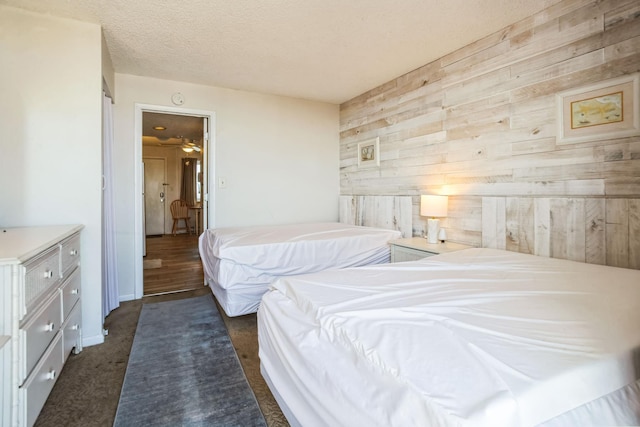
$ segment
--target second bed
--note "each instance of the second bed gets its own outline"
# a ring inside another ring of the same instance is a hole
[[[205,285],[209,285],[212,292],[227,315],[233,317],[257,312],[262,297],[271,282],[277,278],[338,268],[361,266],[388,262],[390,258],[389,240],[412,236],[412,196],[348,196],[344,195],[339,198],[339,222],[322,222],[264,226],[230,227],[208,229],[199,237],[199,249],[204,271]]]
[[[388,241],[403,237],[400,231],[335,223],[311,223],[273,226],[216,228],[207,230],[199,237],[199,248],[206,280],[216,298],[228,316],[236,316],[256,312],[262,296],[275,278],[319,271],[331,268],[343,268],[388,262],[390,257]]]

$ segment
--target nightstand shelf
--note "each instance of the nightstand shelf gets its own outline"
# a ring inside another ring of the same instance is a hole
[[[391,262],[397,262],[412,261],[435,255],[471,248],[472,246],[450,242],[431,244],[427,242],[425,238],[419,237],[408,238],[393,240],[389,242],[391,249]]]

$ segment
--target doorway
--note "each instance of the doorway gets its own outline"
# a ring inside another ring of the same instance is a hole
[[[136,251],[139,255],[140,265],[136,264],[135,297],[140,298],[145,295],[179,292],[202,287],[204,282],[197,244],[199,234],[210,224],[208,182],[212,153],[210,137],[213,113],[166,107],[136,105],[136,132],[140,139],[136,156],[139,160],[140,188],[142,195],[139,205],[137,224],[142,225],[136,235]],[[172,231],[173,221],[170,208],[171,201],[185,199],[189,207],[188,228],[174,235]]]

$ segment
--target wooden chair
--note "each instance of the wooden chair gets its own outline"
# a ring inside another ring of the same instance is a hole
[[[184,230],[189,234],[191,234],[191,229],[189,225],[189,208],[185,200],[178,199],[173,201],[170,205],[170,209],[173,219],[172,234],[175,235],[177,231]],[[184,221],[184,227],[179,227],[179,223],[180,219]]]

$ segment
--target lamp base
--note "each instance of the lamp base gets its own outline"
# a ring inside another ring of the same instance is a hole
[[[427,242],[431,244],[433,244],[437,243],[438,228],[439,224],[439,219],[428,219],[427,222],[428,229],[427,230]]]

